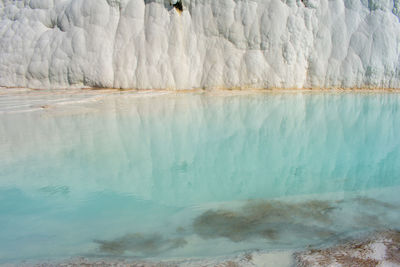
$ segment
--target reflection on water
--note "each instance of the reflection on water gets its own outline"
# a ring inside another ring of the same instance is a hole
[[[127,94],[105,98],[100,102],[59,106],[22,113],[0,113],[0,263],[34,258],[41,259],[90,255],[94,257],[202,257],[225,255],[240,251],[259,249],[273,250],[323,246],[364,232],[399,227],[400,143],[400,94],[277,94],[208,96],[202,93],[138,97]]]

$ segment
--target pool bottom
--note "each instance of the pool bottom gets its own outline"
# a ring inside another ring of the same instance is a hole
[[[294,254],[312,249],[312,251],[322,250],[359,239],[365,240],[370,234],[385,233],[390,229],[398,229],[399,215],[399,186],[359,192],[347,192],[318,195],[309,195],[272,199],[264,199],[205,204],[200,206],[186,208],[170,215],[169,220],[160,222],[164,227],[160,227],[155,231],[148,230],[138,231],[133,225],[130,230],[104,229],[103,233],[95,229],[95,234],[88,238],[77,239],[75,233],[70,233],[77,245],[74,250],[68,249],[71,244],[65,244],[63,240],[52,240],[53,250],[52,257],[25,258],[27,265],[45,264],[77,264],[81,261],[95,265],[110,265],[123,262],[135,266],[160,266],[192,266],[213,266],[232,262],[238,266],[261,266],[262,262],[270,266],[292,266],[295,259]],[[19,265],[24,262],[16,259],[1,262]],[[32,241],[45,247],[47,243],[37,237]],[[49,237],[53,235],[51,225],[47,228]],[[29,255],[29,251],[25,251],[25,256]],[[13,249],[11,243],[8,249]],[[25,242],[25,246],[32,247]]]
[[[98,239],[93,241],[98,245],[96,253],[112,256],[151,257],[201,256],[205,257],[210,256],[226,255],[235,251],[241,251],[259,249],[274,251],[279,250],[300,250],[308,247],[319,248],[335,244],[373,232],[388,229],[397,229],[400,220],[398,187],[392,187],[361,192],[347,192],[318,195],[309,195],[272,199],[263,199],[217,203],[211,203],[185,209],[170,216],[170,220],[165,224],[163,232],[129,232],[110,239]]]
[[[61,261],[39,262],[25,262],[19,266],[41,265],[42,266],[97,266],[101,267],[116,266],[147,267],[169,267],[173,266],[180,267],[193,267],[198,266],[209,267],[213,266],[226,267],[274,266],[275,267],[289,267],[293,266],[304,267],[345,266],[388,266],[395,267],[400,266],[400,231],[384,230],[353,240],[348,240],[337,245],[323,249],[314,249],[294,252],[292,251],[278,251],[274,252],[258,251],[251,251],[227,257],[210,258],[200,259],[187,259],[163,261],[144,261],[120,259],[91,259],[82,257],[78,258]]]
[[[295,254],[296,262],[298,267],[315,266],[365,266],[400,266],[400,231],[387,231],[377,232],[363,239],[355,240],[349,242],[325,249],[313,250],[297,253]]]
[[[224,267],[235,267],[244,266],[242,267],[259,266],[290,267],[294,265],[295,261],[294,255],[291,251],[271,252],[251,251],[253,252],[242,253],[232,256],[213,258],[196,259],[164,260],[165,261],[148,260],[110,259],[94,259],[81,257],[60,261],[46,261],[42,262],[36,261],[27,261],[18,265],[22,267],[35,265],[46,266],[92,266],[105,267],[118,266],[141,267],[194,267],[198,266],[207,267],[215,266]]]
[[[26,99],[26,109],[21,110],[19,99],[14,100],[17,106],[8,108],[0,116],[0,214],[0,263],[19,263],[24,260],[51,262],[80,257],[93,261],[123,259],[134,262],[149,261],[172,261],[189,258],[201,261],[217,257],[232,257],[260,250],[265,254],[280,255],[289,251],[301,251],[309,248],[322,249],[355,239],[373,232],[399,228],[399,146],[399,94],[282,94],[263,94],[255,96],[210,96],[203,94],[167,95],[135,98],[131,95],[103,97],[100,102],[88,95],[84,103],[67,104],[60,100],[48,105],[39,98],[32,110],[30,98]]]

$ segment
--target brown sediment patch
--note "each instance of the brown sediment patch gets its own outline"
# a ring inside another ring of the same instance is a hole
[[[385,221],[387,218],[388,212],[398,211],[399,207],[393,204],[380,200],[373,198],[363,196],[359,196],[348,200],[342,200],[337,203],[350,202],[354,203],[359,206],[358,212],[353,215],[354,224],[355,228],[371,228],[377,230],[382,229],[386,229]]]
[[[231,261],[228,261],[215,265],[215,267],[240,267],[240,266],[237,262]]]
[[[186,240],[182,238],[165,238],[161,235],[156,233],[154,234],[144,234],[137,233],[133,234],[128,234],[110,241],[104,240],[95,240],[95,242],[99,244],[99,248],[101,252],[114,255],[121,255],[128,251],[135,253],[139,253],[143,255],[154,255],[170,250],[182,247],[186,245]]]
[[[393,204],[388,203],[383,201],[367,197],[357,197],[352,200],[354,201],[360,204],[360,205],[374,207],[378,207],[380,206],[389,209],[398,209],[399,207]]]
[[[289,202],[269,200],[256,200],[248,201],[236,208],[223,208],[206,210],[195,218],[190,226],[180,226],[175,229],[174,237],[166,237],[158,233],[148,234],[128,234],[112,240],[99,240],[95,241],[99,246],[99,251],[106,255],[122,255],[127,252],[140,256],[154,256],[164,252],[183,247],[188,243],[182,237],[194,233],[204,239],[226,238],[234,242],[240,242],[255,239],[263,239],[267,241],[285,244],[298,241],[307,245],[313,246],[332,241],[336,243],[347,236],[345,231],[352,230],[382,230],[386,225],[381,216],[386,216],[384,211],[395,206],[379,200],[364,198],[353,198],[342,201],[311,200],[300,202]],[[350,228],[335,227],[336,224],[343,222],[339,217],[346,213],[341,213],[342,205],[347,201],[356,202],[355,208],[361,208],[344,220],[357,222]],[[398,247],[391,247],[391,253],[394,259],[400,259]],[[342,255],[337,259],[344,262],[350,259],[348,255]],[[382,214],[375,215],[376,207],[382,207]],[[360,265],[365,260],[361,258],[359,261]],[[364,263],[374,263],[370,261]]]
[[[281,234],[289,233],[295,236],[307,237],[311,237],[316,235],[322,238],[331,236],[336,234],[327,228],[319,225],[328,225],[331,221],[330,212],[336,208],[329,201],[322,201],[314,200],[312,201],[297,203],[287,203],[276,201],[250,201],[238,210],[218,209],[220,210],[207,210],[195,219],[193,223],[193,228],[196,233],[204,238],[213,238],[224,237],[236,242],[258,237],[273,240],[279,239]]]
[[[295,253],[295,257],[298,267],[313,266],[360,266],[382,266],[386,264],[389,266],[400,266],[400,231],[384,231],[382,232],[376,233],[362,240],[352,241],[348,243],[325,249],[316,249],[304,252]]]
[[[181,234],[185,232],[186,231],[184,227],[180,226],[176,228],[176,232]]]
[[[362,228],[366,227],[370,227],[379,228],[383,226],[382,221],[380,216],[361,213],[362,214],[355,215],[354,218],[355,225]]]

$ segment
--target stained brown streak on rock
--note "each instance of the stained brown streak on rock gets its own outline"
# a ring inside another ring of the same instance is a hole
[[[236,211],[223,209],[206,211],[195,219],[193,225],[193,230],[203,238],[213,238],[224,237],[236,242],[242,241],[251,238],[259,237],[274,240],[278,239],[282,232],[290,232],[299,235],[317,235],[321,237],[328,237],[335,234],[327,229],[309,226],[315,224],[328,224],[331,222],[330,213],[334,208],[330,202],[313,200],[313,201],[298,203],[287,203],[276,201],[250,201],[241,208]]]
[[[145,255],[155,255],[160,253],[166,251],[174,249],[185,246],[187,242],[182,238],[165,239],[162,235],[158,234],[144,234],[136,233],[134,234],[128,234],[124,236],[110,241],[102,240],[96,240],[94,241],[100,245],[100,251],[106,253],[117,255],[121,255],[128,251],[134,252],[138,252]]]

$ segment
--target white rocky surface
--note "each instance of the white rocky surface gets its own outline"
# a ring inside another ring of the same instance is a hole
[[[324,249],[316,249],[298,253],[295,254],[298,267],[323,267],[327,266],[332,267],[355,266],[364,267],[376,266],[381,267],[400,267],[400,232],[387,230],[379,233],[376,233],[364,239],[352,241],[347,243]]]
[[[225,87],[297,87],[400,87],[400,0],[183,0],[184,9],[182,13],[176,11],[170,4],[170,0],[0,0],[0,86],[13,87],[17,86],[37,88],[94,87],[180,89]]]

